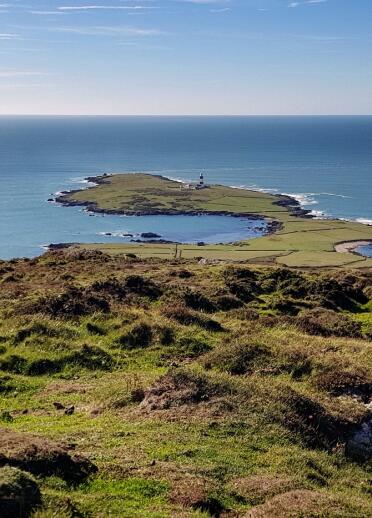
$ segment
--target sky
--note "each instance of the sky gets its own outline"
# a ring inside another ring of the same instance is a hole
[[[372,0],[39,0],[0,0],[0,114],[169,115],[230,115],[372,114]]]

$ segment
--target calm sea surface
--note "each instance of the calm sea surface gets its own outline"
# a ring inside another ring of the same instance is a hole
[[[77,208],[60,207],[46,202],[52,193],[79,186],[85,176],[112,172],[147,171],[185,180],[195,180],[203,168],[207,182],[256,188],[296,195],[306,207],[317,213],[372,223],[372,117],[256,117],[176,118],[88,117],[4,118],[0,119],[0,257],[33,256],[42,252],[42,245],[54,242],[124,241],[117,235],[123,232],[157,232],[167,239],[193,242],[197,241],[214,242],[229,241],[255,235],[255,228],[247,228],[247,222],[236,218],[200,217],[145,217],[89,216]],[[102,236],[103,232],[113,232],[114,236]]]

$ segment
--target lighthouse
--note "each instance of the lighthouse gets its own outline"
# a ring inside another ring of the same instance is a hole
[[[201,187],[204,187],[204,176],[202,171],[200,174],[199,186]]]

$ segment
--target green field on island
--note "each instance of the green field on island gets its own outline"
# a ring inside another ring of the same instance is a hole
[[[278,202],[282,198],[264,193],[218,185],[213,185],[201,190],[187,190],[180,183],[158,176],[139,173],[137,174],[118,174],[98,178],[99,184],[89,189],[71,192],[59,199],[65,203],[86,205],[89,209],[127,214],[175,214],[212,213],[250,215],[265,217],[280,223],[280,228],[274,233],[259,238],[226,245],[208,245],[201,247],[194,245],[180,245],[177,252],[184,258],[201,257],[207,259],[216,259],[236,261],[247,261],[255,263],[269,262],[296,267],[328,267],[349,266],[355,268],[365,268],[372,267],[372,260],[355,254],[335,252],[335,244],[346,241],[372,240],[372,227],[356,223],[337,220],[317,220],[292,214],[296,207],[278,206]],[[175,246],[167,244],[92,244],[83,246],[87,248],[100,249],[108,253],[120,254],[133,253],[142,257],[154,256],[167,258],[175,256]],[[283,197],[286,202],[290,203],[289,198]]]

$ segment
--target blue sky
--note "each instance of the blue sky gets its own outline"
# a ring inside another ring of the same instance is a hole
[[[0,114],[214,114],[372,114],[372,0],[73,0],[0,0]]]

